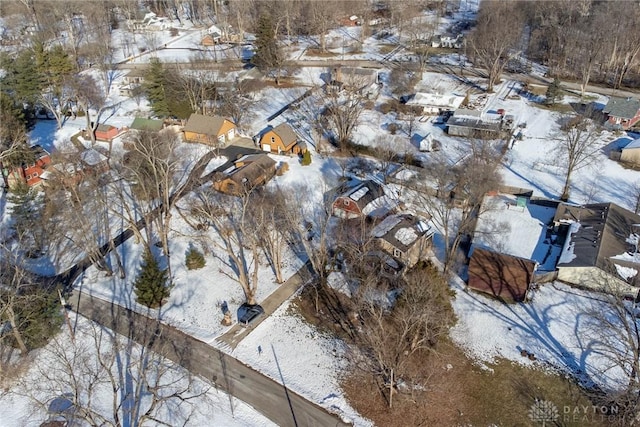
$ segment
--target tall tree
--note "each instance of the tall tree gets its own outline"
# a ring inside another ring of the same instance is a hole
[[[477,25],[470,37],[469,42],[471,58],[477,65],[485,69],[488,76],[487,91],[492,91],[509,59],[519,54],[517,50],[521,40],[522,24],[522,13],[518,4],[501,0],[482,1],[477,20]]]
[[[280,76],[285,60],[285,56],[278,42],[271,15],[263,14],[260,18],[257,25],[255,47],[255,53],[252,59],[252,63],[265,73],[273,75],[276,83],[278,85]]]
[[[162,63],[156,58],[151,58],[147,74],[143,86],[146,92],[147,97],[154,115],[158,117],[166,117],[170,115],[168,95],[167,92],[167,83],[166,72]]]
[[[570,199],[571,179],[574,172],[593,163],[597,158],[597,154],[600,149],[600,145],[598,139],[599,132],[594,122],[586,117],[580,116],[565,116],[560,118],[560,136],[555,150],[557,155],[557,159],[565,169],[565,178],[562,193],[560,199],[566,201]]]

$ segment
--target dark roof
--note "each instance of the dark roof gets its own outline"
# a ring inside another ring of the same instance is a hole
[[[431,227],[419,218],[409,214],[399,214],[389,216],[375,226],[371,233],[372,236],[383,239],[390,243],[393,247],[405,252],[410,248],[424,236],[429,233],[433,234]]]
[[[454,113],[454,116],[450,117],[447,122],[448,127],[454,126],[470,128],[476,130],[482,131],[499,132],[501,129],[501,123],[498,121],[488,121],[484,120],[480,117],[474,117],[463,115],[456,116]]]
[[[185,131],[201,134],[217,136],[219,133],[224,123],[225,118],[218,116],[208,116],[194,113],[192,113],[183,129]]]
[[[284,145],[289,146],[297,141],[297,136],[292,128],[286,123],[282,123],[271,130],[275,133],[281,138]]]
[[[628,119],[635,117],[640,109],[640,100],[629,97],[629,98],[615,98],[610,98],[610,99],[602,111],[610,116]]]
[[[246,164],[231,171],[228,175],[230,179],[240,184],[246,182],[250,185],[254,183],[264,174],[275,167],[276,162],[267,155],[265,154],[254,154],[245,156],[235,162],[242,162]]]
[[[468,274],[468,284],[469,288],[492,295],[509,302],[523,301],[533,279],[536,263],[527,259],[499,253],[475,247],[473,251],[469,265]]]
[[[554,218],[554,222],[570,221],[579,222],[580,226],[575,233],[567,237],[573,246],[573,253],[575,257],[569,262],[562,263],[562,266],[577,267],[595,266],[605,270],[609,268],[608,263],[611,257],[623,254],[629,250],[629,244],[627,240],[634,229],[634,225],[640,224],[640,216],[613,203],[604,203],[600,204],[591,204],[583,206],[575,206],[564,204],[559,205]]]
[[[161,120],[157,120],[138,117],[136,117],[130,126],[129,125],[130,129],[140,130],[157,131],[161,130],[163,127],[163,123]]]
[[[124,76],[129,78],[134,77],[138,77],[143,78],[147,76],[148,72],[147,68],[145,67],[141,67],[143,68],[136,68],[129,71],[129,72]]]
[[[370,203],[384,195],[383,186],[376,181],[368,180],[362,182],[354,187],[353,187],[339,197],[348,198],[355,203],[361,210]]]

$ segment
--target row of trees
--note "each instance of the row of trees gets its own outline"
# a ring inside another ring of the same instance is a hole
[[[640,17],[638,9],[614,2],[558,0],[554,1],[518,3],[496,0],[481,2],[476,25],[469,38],[467,53],[472,61],[487,70],[488,76],[488,90],[492,90],[500,75],[510,61],[521,62],[529,60],[539,62],[549,67],[549,75],[558,77],[575,79],[580,82],[583,94],[590,81],[602,82],[618,88],[625,84],[637,86],[640,73],[640,35],[635,28]]]

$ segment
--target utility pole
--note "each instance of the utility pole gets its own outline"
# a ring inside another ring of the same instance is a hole
[[[72,341],[75,345],[75,335],[69,318],[68,311],[66,307],[67,306],[66,302],[61,293],[60,289],[58,289],[58,293],[60,301],[65,317],[66,322],[70,332]]]

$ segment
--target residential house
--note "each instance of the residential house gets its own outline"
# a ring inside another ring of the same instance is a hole
[[[604,108],[603,111],[607,118],[604,127],[615,130],[627,130],[640,121],[640,100],[631,97],[621,98],[612,97],[608,102]]]
[[[392,256],[392,257],[401,262],[408,268],[412,267],[420,260],[425,258],[426,251],[434,233],[433,229],[425,222],[416,216],[409,214],[396,214],[388,216],[374,227],[370,235],[374,237],[374,243],[376,247]]]
[[[99,124],[95,131],[95,136],[96,140],[101,141],[111,141],[122,131],[114,126],[103,124]]]
[[[304,147],[307,147],[303,144],[298,144],[298,137],[292,127],[286,123],[282,123],[274,128],[271,128],[262,133],[260,137],[259,144],[262,150],[273,153],[297,154],[301,154],[305,151]]]
[[[132,96],[134,89],[144,83],[144,79],[148,71],[146,67],[142,67],[133,69],[123,76],[123,81],[119,88],[120,94],[122,96]]]
[[[492,251],[475,246],[472,253],[468,269],[468,288],[488,294],[507,302],[521,302],[526,300],[527,293],[533,280],[537,263],[528,259]]]
[[[82,167],[83,173],[87,174],[98,175],[105,172],[109,170],[109,165],[107,156],[106,156],[95,149],[91,148],[81,152],[80,156],[80,160]]]
[[[215,174],[213,186],[216,190],[229,195],[240,196],[266,183],[275,176],[276,170],[276,162],[265,154],[255,154],[244,156],[234,162],[234,166],[226,171]]]
[[[576,206],[563,203],[558,206],[554,220],[554,226],[559,235],[566,235],[561,254],[557,263],[558,280],[577,286],[598,291],[616,294],[631,298],[637,298],[640,281],[640,255],[638,251],[638,242],[640,234],[640,216],[613,203],[605,203]]]
[[[184,137],[185,141],[205,144],[220,147],[226,146],[229,142],[235,138],[237,130],[236,125],[229,120],[219,116],[209,116],[192,113],[183,129]]]
[[[627,163],[637,166],[640,166],[640,137],[625,146],[621,151],[620,160]]]
[[[468,137],[496,138],[500,136],[502,129],[502,123],[503,117],[498,114],[484,114],[480,111],[463,109],[457,109],[447,122],[447,131],[450,135]]]
[[[448,95],[418,92],[410,99],[406,103],[406,105],[422,108],[423,114],[434,115],[440,115],[447,111],[453,111],[459,108],[465,98],[464,96]]]
[[[384,192],[382,184],[372,180],[366,180],[351,188],[341,195],[337,197],[332,206],[332,214],[337,217],[345,219],[353,219],[366,216],[378,206],[383,204],[378,200],[383,198]]]
[[[330,76],[330,86],[351,89],[361,91],[379,82],[377,69],[345,67],[339,65],[331,69]]]
[[[42,184],[42,175],[47,167],[51,162],[51,158],[49,154],[44,148],[39,145],[30,147],[34,157],[34,163],[24,164],[17,166],[12,166],[6,165],[0,162],[0,168],[2,172],[2,176],[6,187],[10,188],[14,188],[22,183],[30,187],[36,186]]]

